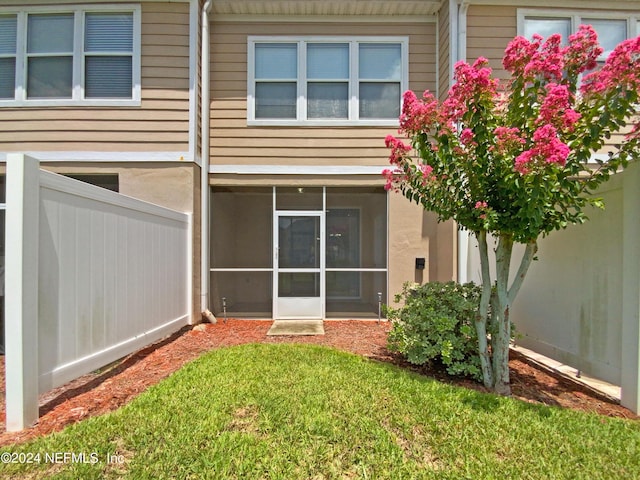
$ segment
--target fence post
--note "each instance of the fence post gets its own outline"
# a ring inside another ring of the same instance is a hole
[[[37,421],[39,416],[38,357],[38,284],[39,164],[37,160],[22,154],[7,154],[6,199],[5,310],[6,314],[5,322],[6,416],[6,431],[16,431],[24,429]]]
[[[623,295],[621,355],[621,404],[636,413],[640,412],[640,248],[637,243],[640,236],[640,220],[638,216],[637,208],[640,201],[640,166],[636,162],[628,167],[623,173],[624,177],[623,188],[623,232],[622,247],[623,269]]]

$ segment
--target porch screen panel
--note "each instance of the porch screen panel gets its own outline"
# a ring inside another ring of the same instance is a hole
[[[223,317],[226,306],[227,317],[244,318],[272,318],[272,276],[272,272],[258,271],[212,271],[210,279],[211,286],[210,307],[215,316],[219,319]]]
[[[226,305],[227,314],[231,317],[248,318],[272,318],[272,272],[273,222],[272,218],[273,206],[273,192],[271,187],[213,187],[211,193],[210,240],[210,263],[211,267],[210,288],[210,308],[217,317],[222,316]]]
[[[374,318],[378,316],[378,300],[387,303],[387,198],[385,190],[381,187],[359,188],[327,188],[326,238],[326,317],[331,318]]]
[[[327,268],[387,268],[387,225],[386,192],[382,187],[360,188],[337,188],[327,188]]]
[[[272,191],[271,187],[263,188],[241,187],[213,187],[211,201],[211,248],[210,252],[212,268],[272,268]]]
[[[323,189],[315,187],[278,187],[276,190],[276,210],[322,210],[323,206]]]
[[[378,302],[380,298],[383,303],[387,303],[387,271],[361,271],[357,272],[329,271],[326,274],[327,284],[326,317],[331,318],[349,319],[356,318],[378,318]]]

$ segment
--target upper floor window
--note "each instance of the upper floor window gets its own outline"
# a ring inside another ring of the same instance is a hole
[[[140,100],[140,32],[139,7],[134,6],[96,7],[56,7],[32,9],[16,12],[6,12],[0,9],[0,105],[21,105],[36,106],[86,104],[98,105],[105,104],[112,105],[118,102],[129,105]]]
[[[561,34],[564,42],[566,43],[570,35],[576,32],[581,24],[587,24],[592,26],[598,35],[598,40],[604,51],[599,60],[603,62],[619,43],[638,34],[637,19],[633,16],[620,13],[600,12],[577,12],[532,10],[518,10],[518,21],[519,33],[527,38],[532,38],[533,34],[538,34],[545,38],[553,34]]]
[[[403,38],[382,39],[378,38],[339,38],[321,39],[315,38],[251,37],[249,41],[248,121],[253,124],[332,124],[393,124],[400,114],[401,94],[407,87],[407,40]]]

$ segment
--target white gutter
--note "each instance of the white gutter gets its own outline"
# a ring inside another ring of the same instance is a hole
[[[453,83],[453,65],[458,61],[462,60],[466,61],[467,33],[467,13],[469,5],[469,0],[450,0],[451,49],[451,53],[455,60],[452,64],[450,81]],[[470,233],[465,230],[458,229],[457,240],[457,280],[460,284],[468,282],[468,277],[467,266],[469,254],[469,237]]]
[[[457,60],[460,61],[460,60],[467,61],[467,14],[469,6],[469,0],[463,0],[460,2],[457,19],[458,23],[457,32],[458,36],[457,49]]]
[[[209,305],[209,281],[210,277],[209,254],[209,203],[210,127],[210,36],[209,14],[212,6],[212,0],[207,0],[202,9],[201,62],[201,230],[200,234],[201,240],[201,280],[200,285],[201,307],[202,312],[208,311]]]
[[[199,53],[198,44],[198,29],[200,17],[200,4],[199,0],[190,0],[189,3],[189,146],[188,155],[183,156],[193,161],[200,166],[199,152],[197,151],[198,145],[197,141],[198,115],[199,104],[198,103],[198,57]]]
[[[449,69],[449,84],[446,86],[447,92],[452,85],[453,80],[454,66],[455,63],[458,59],[458,5],[457,0],[449,0],[449,43],[450,47],[449,56],[450,60]]]

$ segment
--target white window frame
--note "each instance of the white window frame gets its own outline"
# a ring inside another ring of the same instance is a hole
[[[517,29],[518,35],[524,35],[526,19],[531,17],[540,18],[548,18],[569,19],[571,35],[577,31],[579,26],[585,23],[582,18],[596,18],[599,20],[622,20],[626,21],[627,27],[626,38],[633,38],[640,34],[639,16],[627,13],[607,11],[590,10],[541,9],[517,9]],[[607,59],[603,55],[598,61],[603,61]]]
[[[69,5],[26,7],[18,9],[0,7],[0,14],[17,15],[16,64],[16,86],[14,99],[0,99],[0,107],[95,106],[140,106],[141,102],[141,9],[139,4],[113,4],[111,5]],[[93,98],[86,99],[84,90],[85,80],[85,66],[84,35],[85,17],[86,13],[131,13],[133,17],[132,87],[132,98],[97,99]],[[74,15],[74,40],[72,86],[72,97],[64,99],[27,99],[27,47],[26,43],[28,15],[37,14],[54,14],[56,13],[70,13]]]
[[[403,92],[408,89],[408,57],[409,41],[407,37],[328,36],[330,37],[304,36],[248,36],[247,73],[247,124],[251,126],[267,126],[271,125],[286,126],[398,126],[398,119],[359,119],[359,102],[358,47],[360,43],[398,44],[401,48],[401,71],[399,107],[401,105]],[[306,112],[307,108],[306,95],[307,82],[306,73],[306,45],[313,43],[337,43],[349,45],[349,74],[348,85],[349,97],[349,119],[307,119]],[[255,45],[265,43],[288,43],[297,45],[298,75],[296,80],[297,86],[296,119],[255,119],[256,100],[255,95]]]

